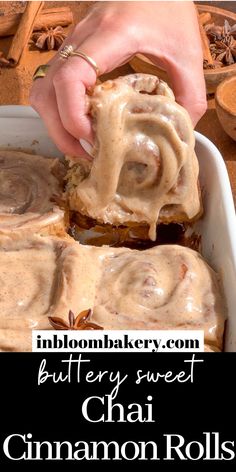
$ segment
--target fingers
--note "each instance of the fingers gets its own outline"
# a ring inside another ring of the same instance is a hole
[[[96,74],[92,66],[83,59],[79,57],[74,56],[64,60],[57,54],[50,63],[50,68],[47,76],[43,79],[37,80],[33,87],[31,94],[31,104],[36,109],[43,119],[50,135],[60,149],[69,154],[73,148],[73,154],[77,155],[82,153],[81,147],[77,141],[81,138],[91,143],[93,142],[93,136],[91,122],[90,118],[87,113],[85,98],[86,89],[94,86],[96,82]],[[108,72],[127,60],[133,55],[134,51],[131,40],[128,47],[126,43],[127,36],[125,34],[120,36],[117,31],[113,32],[109,29],[106,31],[99,27],[89,35],[87,30],[82,23],[68,39],[65,44],[71,44],[75,51],[79,49],[89,56],[93,58],[97,64],[101,73]]]
[[[198,67],[188,67],[187,69],[174,67],[174,69],[170,67],[168,71],[172,84],[175,97],[177,102],[185,108],[189,113],[193,123],[194,127],[203,115],[207,109],[206,90],[202,63],[201,61]]]
[[[91,143],[93,142],[93,137],[91,123],[90,119],[87,113],[85,98],[86,88],[93,85],[96,81],[96,75],[91,66],[82,59],[76,57],[72,57],[66,62],[53,77],[53,82],[58,109],[62,124],[66,131],[72,136],[77,139],[79,137]]]
[[[198,59],[191,59],[186,61],[187,65],[180,62],[174,62],[169,59],[164,62],[160,59],[150,54],[148,56],[152,62],[166,71],[169,77],[176,101],[187,110],[191,118],[194,127],[202,116],[203,116],[207,108],[206,89],[203,68],[203,61],[201,61],[201,52],[200,50]]]
[[[48,96],[42,95],[39,86],[38,93],[35,83],[35,88],[33,89],[30,97],[30,101],[35,110],[36,110],[43,119],[49,135],[55,143],[58,148],[63,154],[67,154],[71,155],[88,157],[78,140],[77,140],[71,135],[67,132],[62,123],[58,110],[57,106],[55,93],[52,87]],[[47,79],[39,79],[41,82]]]
[[[86,89],[95,85],[96,79],[96,74],[93,68],[83,59],[77,56],[73,56],[64,61],[61,66],[55,73],[53,77],[53,83],[55,91],[59,114],[63,125],[67,132],[76,138],[79,137],[91,143],[93,142],[93,136],[90,119],[87,113],[85,98]],[[89,37],[78,47],[75,46],[75,38],[71,37],[70,42],[73,46],[75,50],[79,49],[89,56],[93,58],[97,64],[101,74],[110,71],[133,55],[133,51],[129,48],[122,47],[122,40],[117,41],[116,35],[109,32],[100,32]],[[109,48],[106,46],[109,42]]]
[[[149,56],[152,62],[166,71],[170,80],[176,101],[187,110],[191,118],[194,127],[205,112],[207,108],[206,89],[203,67],[203,60],[201,60],[201,52],[200,50],[197,57],[191,57],[191,56],[183,61],[181,60],[175,61],[168,58],[164,62],[158,57],[149,54]],[[188,55],[187,50],[185,55]]]

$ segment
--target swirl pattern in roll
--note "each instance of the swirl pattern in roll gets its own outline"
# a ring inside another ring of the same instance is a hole
[[[50,329],[48,315],[57,316],[68,322],[68,313],[71,309],[75,315],[87,309],[92,309],[91,322],[109,330],[126,330],[199,329],[204,330],[205,343],[210,345],[212,349],[220,349],[222,345],[225,316],[225,309],[217,275],[207,264],[198,253],[190,249],[175,245],[165,245],[142,251],[118,248],[84,246],[73,241],[60,238],[35,236],[29,239],[14,240],[10,237],[0,237],[0,350],[30,350],[32,329]]]
[[[63,179],[65,172],[63,164],[57,159],[51,159],[44,157],[11,150],[7,151],[0,150],[0,234],[19,232],[23,234],[40,232],[45,233],[55,233],[62,234],[65,230],[65,213],[63,209],[55,203],[55,200],[62,199],[63,191]]]
[[[79,163],[69,158],[71,168],[68,173],[68,181],[67,190],[71,209],[95,219],[100,222],[116,225],[139,223],[147,223],[150,228],[150,239],[155,239],[156,225],[158,221],[165,222],[175,221],[180,222],[193,220],[202,213],[198,182],[198,163],[194,150],[195,140],[191,120],[186,110],[175,102],[174,96],[168,85],[156,77],[143,74],[134,74],[109,81],[95,87],[93,94],[88,99],[95,133],[94,160],[90,163],[82,158]]]
[[[176,245],[162,245],[143,251],[123,249],[118,249],[112,255],[104,259],[101,278],[97,288],[93,319],[97,323],[108,329],[203,329],[205,334],[205,342],[222,348],[222,342],[225,318],[225,309],[217,275],[196,251]]]
[[[34,235],[28,238],[14,237],[2,235],[0,241],[0,351],[31,351],[31,335],[32,329],[50,329],[49,315],[68,319],[68,313],[71,308],[75,313],[79,311],[81,302],[77,287],[80,280],[80,264],[79,245],[72,240],[49,236]]]

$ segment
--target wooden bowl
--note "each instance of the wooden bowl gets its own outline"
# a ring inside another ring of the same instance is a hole
[[[232,139],[236,141],[236,75],[231,77],[226,78],[217,88],[215,96],[216,108],[217,114],[220,122],[224,130]]]
[[[204,70],[204,73],[206,84],[207,93],[215,93],[217,87],[225,78],[236,74],[236,64],[231,65],[222,68],[209,70]],[[135,72],[141,72],[156,75],[165,81],[170,84],[167,74],[165,71],[159,68],[143,55],[140,54],[131,59],[130,64],[132,68]],[[212,20],[216,25],[223,25],[226,18],[231,26],[236,23],[236,13],[231,12],[223,9],[211,6],[205,5],[197,5],[199,13],[208,12],[211,14]]]

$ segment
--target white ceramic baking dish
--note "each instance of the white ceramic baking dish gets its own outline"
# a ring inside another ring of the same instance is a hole
[[[201,235],[202,253],[216,271],[220,274],[227,303],[228,315],[225,344],[225,351],[236,351],[236,217],[228,175],[222,156],[214,145],[207,138],[196,132],[196,151],[200,166],[200,182],[203,193],[204,217],[194,225],[193,231]],[[30,107],[16,106],[2,106],[0,110],[0,146],[29,149],[48,156],[60,156],[59,152],[49,138],[43,124],[36,113]]]

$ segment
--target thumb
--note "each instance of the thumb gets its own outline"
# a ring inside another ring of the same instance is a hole
[[[205,112],[207,108],[206,89],[203,68],[200,62],[200,66],[196,65],[192,67],[188,67],[187,69],[169,66],[167,72],[169,76],[175,96],[177,102],[185,108],[188,112],[192,120],[194,127]]]

